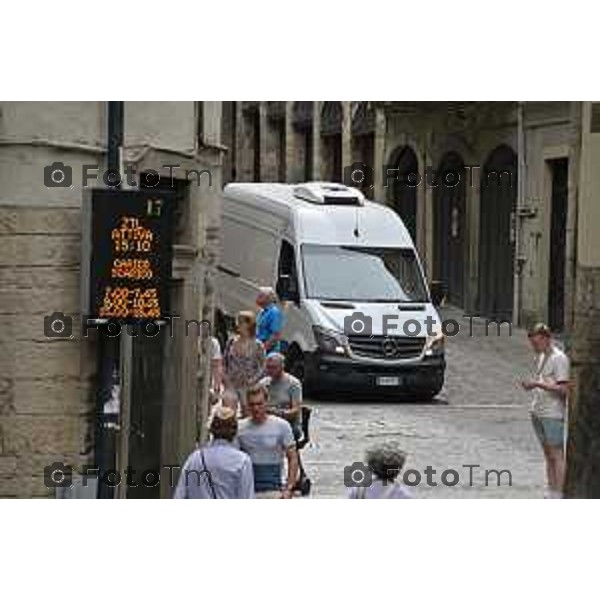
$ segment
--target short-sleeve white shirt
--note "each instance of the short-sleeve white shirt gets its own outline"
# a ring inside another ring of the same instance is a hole
[[[218,340],[216,337],[212,337],[211,340],[211,359],[214,360],[218,360],[222,359],[222,354],[220,345]]]
[[[553,345],[548,353],[543,353],[538,357],[536,369],[536,377],[538,381],[543,381],[547,383],[569,382],[569,360],[563,351]],[[537,388],[533,390],[534,398],[532,405],[532,412],[539,417],[544,418],[565,419],[566,403],[565,398],[558,392],[542,390]]]

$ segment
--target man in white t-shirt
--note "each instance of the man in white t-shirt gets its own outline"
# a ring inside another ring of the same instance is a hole
[[[286,420],[268,413],[268,391],[263,385],[257,385],[250,388],[247,393],[247,404],[250,416],[240,421],[238,436],[239,448],[251,457],[254,476],[254,487],[256,497],[265,499],[272,498],[292,499],[293,494],[298,475],[298,460],[296,446],[291,426]],[[282,486],[283,462],[287,460],[287,473],[286,484]]]
[[[537,324],[528,333],[530,344],[537,355],[534,379],[522,382],[523,388],[531,392],[534,396],[531,407],[531,416],[535,432],[542,446],[545,455],[548,489],[547,498],[562,498],[565,470],[565,428],[568,390],[569,384],[569,359],[553,342],[552,333],[547,325]]]

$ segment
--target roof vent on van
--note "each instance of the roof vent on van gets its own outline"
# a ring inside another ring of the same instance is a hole
[[[359,206],[364,203],[364,195],[357,189],[340,184],[332,183],[318,183],[308,183],[296,186],[294,189],[294,196],[299,199],[318,204],[329,205],[350,205]]]

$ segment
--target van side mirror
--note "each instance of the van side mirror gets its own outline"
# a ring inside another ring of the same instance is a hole
[[[437,307],[441,306],[444,301],[446,297],[446,287],[443,281],[432,281],[430,284],[430,294],[433,305]]]
[[[280,274],[276,286],[276,292],[281,301],[289,301],[297,303],[299,302],[299,294],[295,280],[289,274]]]

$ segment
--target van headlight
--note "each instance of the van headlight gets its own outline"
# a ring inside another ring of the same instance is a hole
[[[346,355],[348,350],[348,339],[345,335],[334,330],[325,329],[318,326],[313,326],[313,330],[316,342],[319,348],[323,353],[341,355]]]
[[[442,332],[439,332],[435,335],[427,337],[425,349],[425,356],[439,356],[444,354],[446,337]]]

